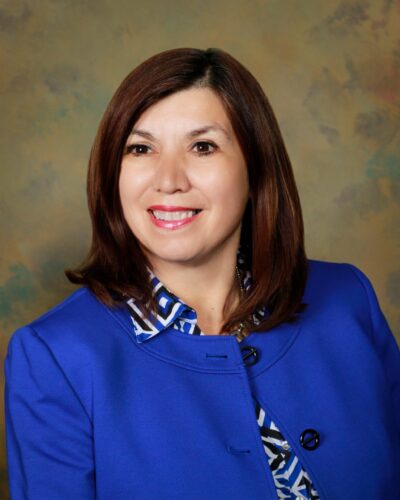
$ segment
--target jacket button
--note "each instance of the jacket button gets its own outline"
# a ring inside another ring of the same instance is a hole
[[[239,350],[241,350],[242,356],[244,363],[245,366],[249,366],[255,364],[258,360],[258,353],[257,349],[251,346],[244,346]],[[249,360],[246,362],[244,361]]]
[[[312,429],[306,429],[301,433],[300,438],[300,442],[301,446],[307,450],[312,450],[316,449],[319,445],[320,439],[319,433],[316,430]]]

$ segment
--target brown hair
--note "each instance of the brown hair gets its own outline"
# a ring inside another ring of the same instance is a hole
[[[139,299],[142,304],[154,304],[146,267],[150,265],[123,216],[118,186],[122,156],[127,138],[134,124],[145,110],[161,99],[178,91],[197,86],[207,87],[216,92],[225,107],[247,163],[251,195],[243,218],[241,244],[251,271],[253,284],[244,299],[225,321],[222,331],[228,331],[261,307],[267,306],[271,315],[254,330],[265,331],[285,321],[293,321],[306,305],[301,303],[307,275],[307,261],[304,248],[304,231],[300,202],[290,161],[273,111],[260,85],[251,73],[228,53],[215,48],[204,50],[188,48],[181,48],[162,52],[151,57],[139,65],[123,80],[104,113],[91,151],[87,181],[88,204],[92,223],[92,243],[87,257],[77,269],[64,271],[72,283],[87,285],[101,301],[111,306],[116,305],[127,296]]]

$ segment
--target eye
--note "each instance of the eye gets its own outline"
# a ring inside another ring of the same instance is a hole
[[[194,144],[194,148],[197,149],[197,153],[201,156],[207,155],[212,153],[216,151],[217,147],[218,146],[214,143],[207,141],[199,141]]]
[[[128,146],[127,146],[126,150],[127,152],[136,156],[143,155],[147,154],[150,150],[150,147],[144,144],[132,144]]]

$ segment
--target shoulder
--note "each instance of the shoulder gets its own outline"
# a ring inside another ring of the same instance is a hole
[[[315,299],[319,298],[322,300],[335,298],[338,302],[342,297],[346,302],[351,298],[354,305],[358,304],[359,307],[365,307],[370,305],[376,298],[372,283],[368,277],[363,271],[353,264],[332,262],[312,259],[308,259],[308,275],[305,295],[305,299]]]
[[[346,320],[362,324],[365,330],[370,332],[375,328],[373,324],[376,318],[382,315],[378,299],[373,286],[367,275],[355,265],[348,263],[340,263],[308,259],[308,274],[306,287],[303,300],[308,304],[308,314],[314,317],[323,317],[325,322],[330,319],[336,323],[340,321],[346,322]]]
[[[91,406],[91,393],[93,385],[93,374],[113,366],[113,357],[118,350],[126,350],[127,342],[131,343],[129,336],[129,322],[125,326],[116,312],[99,301],[89,289],[85,287],[77,290],[60,303],[33,321],[17,329],[11,336],[8,345],[4,366],[7,385],[18,387],[29,373],[36,379],[46,380],[51,384],[59,384],[62,391],[62,380],[66,381],[76,393],[89,414]]]
[[[365,273],[356,266],[348,263],[337,263],[309,260],[309,271],[304,301],[308,304],[304,318],[307,325],[315,325],[317,334],[313,338],[314,342],[319,339],[323,342],[327,338],[332,352],[332,346],[338,342],[345,346],[349,354],[351,345],[356,346],[354,354],[359,361],[363,352],[372,352],[380,361],[380,368],[385,372],[394,399],[396,412],[400,416],[400,350],[380,305],[378,298],[371,281]],[[365,366],[371,366],[370,357],[364,360]],[[328,335],[319,335],[321,329]]]
[[[17,336],[29,335],[23,332],[31,331],[36,332],[38,336],[48,337],[47,332],[52,332],[51,335],[55,337],[61,334],[65,335],[66,332],[74,333],[77,329],[80,330],[87,324],[91,324],[99,315],[102,316],[104,307],[86,287],[82,287],[72,293],[59,303],[32,321],[20,328],[16,330],[12,336],[11,341]]]
[[[358,286],[362,285],[363,287],[372,285],[366,274],[358,267],[350,263],[342,263],[312,259],[308,259],[308,265],[309,279],[311,283],[317,285],[329,279],[330,283],[335,286]]]
[[[111,308],[100,301],[88,287],[81,287],[42,315],[26,325],[44,336],[49,332],[47,335],[57,336],[58,334],[74,336],[75,332],[81,332],[85,331],[89,334],[94,331],[98,331],[99,326],[107,324],[111,321],[111,324],[117,323],[115,313],[120,307]]]
[[[396,339],[382,310],[381,305],[370,278],[358,267],[349,263],[337,263],[309,259],[307,283],[303,298],[303,302],[307,304],[303,317],[304,324],[319,331],[323,330],[330,341],[341,340],[347,344],[359,338],[357,332],[362,332],[363,336],[385,362],[386,369],[389,371],[396,366],[396,374],[399,410],[400,410],[400,354]],[[326,338],[323,334],[317,338]]]
[[[86,317],[94,312],[100,312],[105,307],[87,287],[81,287],[72,293],[59,303],[31,322],[29,325],[34,328],[43,325],[55,324],[75,321],[79,318]]]
[[[33,352],[36,345],[38,351],[43,352],[43,346],[60,361],[68,357],[68,362],[75,357],[78,364],[101,349],[108,349],[114,338],[121,339],[121,331],[126,338],[122,325],[128,330],[128,325],[122,322],[123,314],[107,306],[98,300],[96,296],[85,286],[77,290],[39,317],[18,329],[12,334],[8,346],[8,355],[13,349],[21,351],[28,345]]]

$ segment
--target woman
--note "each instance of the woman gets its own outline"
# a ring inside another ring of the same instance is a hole
[[[66,274],[73,283],[84,285],[53,310],[12,334],[5,363],[7,444],[10,488],[13,499],[277,499],[393,499],[399,497],[400,444],[399,439],[400,391],[399,352],[368,278],[353,265],[307,260],[304,249],[302,215],[292,170],[274,114],[259,84],[243,66],[222,50],[176,49],[157,54],[140,65],[124,79],[105,112],[91,154],[88,177],[88,199],[93,228],[92,248],[82,266]]]

